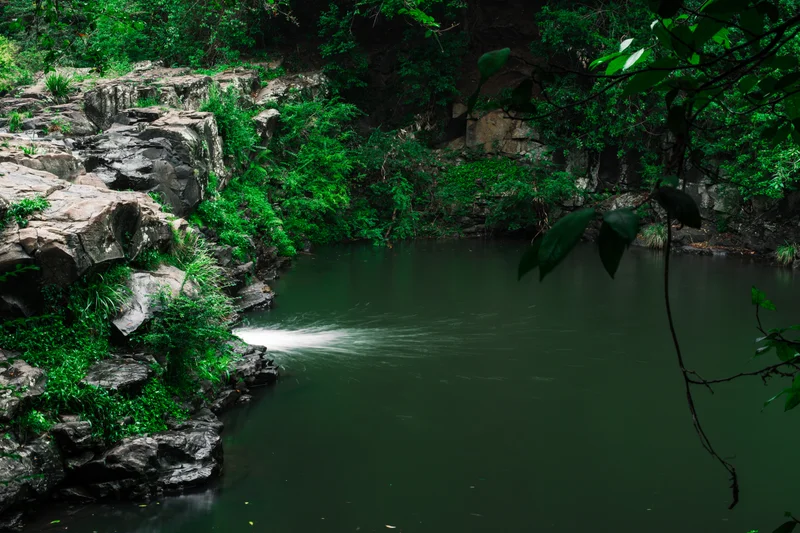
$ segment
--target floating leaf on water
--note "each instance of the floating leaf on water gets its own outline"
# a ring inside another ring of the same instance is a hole
[[[396,526],[388,525],[384,526],[389,529],[396,529]]]
[[[58,520],[54,520],[49,523],[51,524],[58,524],[62,521],[57,519]]]
[[[252,526],[254,525],[254,522],[253,521],[249,521],[249,525]]]

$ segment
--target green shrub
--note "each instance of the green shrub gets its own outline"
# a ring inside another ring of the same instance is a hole
[[[650,248],[658,249],[662,249],[666,246],[667,240],[667,229],[665,224],[652,224],[645,227],[642,232],[642,238],[645,245]]]
[[[146,98],[140,98],[138,99],[135,107],[142,108],[158,106],[159,104],[158,100],[152,97]]]
[[[231,299],[224,294],[225,279],[221,269],[211,255],[205,239],[193,232],[178,236],[171,262],[186,272],[186,280],[178,296],[172,299],[167,292],[157,295],[162,307],[146,331],[139,338],[149,349],[166,356],[165,380],[171,385],[183,387],[200,379],[218,382],[226,370],[232,354],[226,343],[233,339],[230,329],[236,314]]]
[[[69,95],[72,89],[72,78],[60,73],[50,73],[45,80],[45,86],[52,96],[59,99],[64,98]]]
[[[258,138],[252,118],[254,113],[243,109],[239,103],[241,96],[235,88],[229,87],[224,92],[220,92],[213,84],[209,94],[209,99],[201,106],[200,110],[213,113],[217,121],[220,133],[224,140],[224,154],[233,159],[238,169],[245,167],[249,160],[251,152],[258,142]]]
[[[795,257],[798,249],[796,244],[787,242],[782,245],[777,247],[775,254],[776,259],[780,265],[786,266],[791,264],[795,261]]]

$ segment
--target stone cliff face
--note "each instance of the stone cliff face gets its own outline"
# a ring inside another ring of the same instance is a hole
[[[50,99],[41,81],[12,98],[0,98],[0,145],[0,218],[6,221],[9,210],[24,201],[45,200],[47,206],[28,215],[22,224],[10,219],[0,231],[0,275],[14,271],[13,282],[0,283],[0,317],[22,317],[36,314],[41,304],[40,288],[50,285],[67,287],[86,275],[137,259],[145,251],[169,252],[176,233],[195,232],[184,220],[208,194],[212,175],[221,190],[232,176],[214,115],[197,111],[212,91],[235,87],[245,104],[280,102],[297,94],[319,94],[325,91],[325,78],[316,72],[273,80],[262,87],[257,71],[241,69],[208,76],[146,63],[119,79],[80,82],[67,102]],[[203,382],[200,398],[189,407],[195,416],[184,422],[169,422],[170,429],[164,433],[130,438],[109,447],[96,439],[90,423],[67,414],[48,432],[33,439],[8,431],[0,442],[0,529],[21,527],[23,515],[33,502],[48,498],[83,502],[106,498],[150,498],[207,482],[222,471],[221,424],[214,413],[249,399],[249,389],[275,382],[278,371],[263,348],[234,344],[235,357],[225,382],[215,388]],[[134,271],[129,282],[129,302],[112,324],[122,340],[151,319],[158,308],[152,296],[166,288],[173,294],[192,290],[179,268],[163,266],[154,272]],[[0,349],[0,427],[10,424],[47,390],[47,373],[26,363],[20,354]],[[260,245],[259,264],[234,262],[227,247],[212,245],[212,250],[230,280],[239,311],[271,305],[273,293],[256,275],[269,280],[280,262],[273,250]],[[152,378],[153,356],[124,350],[92,366],[81,383],[130,398],[137,396]],[[280,114],[269,109],[253,119],[263,140],[270,139]],[[16,112],[25,118],[11,128],[10,115]],[[168,207],[166,214],[153,197]]]

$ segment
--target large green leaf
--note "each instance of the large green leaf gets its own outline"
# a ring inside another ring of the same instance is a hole
[[[764,59],[762,66],[780,69],[789,70],[797,68],[800,64],[800,59],[793,55],[774,55]]]
[[[702,225],[702,221],[698,207],[693,198],[684,192],[670,187],[659,187],[654,195],[659,204],[673,217],[683,224],[687,226],[699,229]]]
[[[633,38],[630,38],[626,39],[621,42],[619,52],[624,52],[632,43],[634,39]]]
[[[773,90],[777,91],[786,89],[797,83],[800,79],[800,72],[794,72],[785,75],[778,80],[774,86]]]
[[[627,245],[631,244],[636,238],[639,230],[639,218],[630,207],[606,212],[603,217],[604,221],[624,242]]]
[[[478,61],[478,69],[483,79],[488,79],[500,71],[506,64],[510,56],[510,47],[498,50],[492,51],[482,55]]]
[[[604,220],[601,228],[598,240],[598,250],[601,261],[605,269],[613,280],[619,265],[628,243]]]
[[[627,70],[634,66],[641,61],[645,61],[650,54],[651,54],[651,50],[646,50],[643,48],[637,51],[630,56],[625,62],[621,70]]]
[[[773,531],[772,533],[792,533],[798,524],[796,521],[792,520],[784,523]]]
[[[748,40],[752,40],[757,36],[763,34],[764,30],[764,15],[755,8],[749,8],[740,13],[739,24],[742,29],[745,30],[745,38]]]
[[[769,300],[767,298],[764,292],[752,285],[751,290],[751,303],[765,309],[775,311],[776,309],[775,305]]]
[[[633,75],[625,86],[622,92],[622,98],[641,92],[643,92],[653,87],[670,75],[672,71],[666,70],[646,70]]]
[[[539,266],[539,252],[542,242],[542,237],[537,237],[531,245],[524,252],[518,267],[518,280],[520,279],[529,272],[535,269]]]
[[[779,341],[772,341],[772,343],[776,349],[776,353],[780,361],[785,362],[790,360],[797,356],[797,351],[785,342]]]
[[[697,50],[702,50],[703,45],[722,30],[725,28],[722,23],[712,18],[703,18],[696,26],[693,30],[692,46]]]
[[[563,260],[579,241],[589,223],[596,215],[596,211],[590,208],[580,210],[572,213],[559,220],[544,237],[540,248],[539,255],[540,281],[548,274]]]
[[[799,405],[800,405],[800,393],[795,391],[787,393],[787,397],[785,405],[784,411],[788,411],[793,409]]]
[[[616,73],[622,69],[625,65],[628,59],[629,55],[622,54],[610,62],[605,72],[605,75],[610,76]]]

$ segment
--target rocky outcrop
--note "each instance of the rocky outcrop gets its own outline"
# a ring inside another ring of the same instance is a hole
[[[95,363],[88,371],[81,383],[132,396],[138,394],[154,374],[152,367],[155,363],[155,358],[142,354],[137,356],[130,355],[126,356],[113,356],[108,359]]]
[[[6,423],[11,421],[33,401],[45,392],[46,376],[43,370],[32,366],[19,358],[19,354],[4,351],[0,349],[0,423]]]
[[[259,91],[255,99],[255,105],[265,105],[276,104],[294,99],[323,97],[328,94],[329,80],[322,72],[306,72],[285,76],[272,80],[263,88]]]
[[[168,222],[155,203],[145,195],[133,192],[117,192],[84,185],[70,184],[49,173],[34,170],[10,163],[0,163],[0,196],[11,202],[38,196],[44,197],[50,205],[43,211],[33,214],[24,229],[10,223],[0,235],[0,273],[22,266],[34,264],[39,268],[38,276],[42,284],[52,284],[65,287],[94,268],[136,258],[143,249],[164,249],[171,245],[172,233]]]
[[[256,125],[256,130],[262,142],[262,145],[266,146],[276,130],[280,117],[280,112],[276,109],[266,109],[254,117],[253,120]]]
[[[274,294],[271,288],[263,282],[256,282],[244,287],[236,293],[235,297],[237,309],[241,312],[267,308],[271,307],[274,299]]]
[[[223,72],[213,76],[193,74],[187,69],[181,69],[156,67],[145,70],[135,71],[128,75],[104,83],[87,92],[84,96],[84,107],[89,120],[102,130],[108,129],[114,122],[115,117],[122,111],[136,106],[139,101],[146,100],[156,101],[159,105],[187,111],[196,111],[209,97],[212,87],[216,87],[220,90],[234,89],[247,98],[258,89],[259,77],[255,70],[245,69],[236,69]]]
[[[217,418],[207,409],[191,420],[180,425],[174,430],[158,434],[154,436],[158,446],[157,456],[159,465],[158,488],[165,492],[175,492],[203,484],[216,477],[221,473],[223,459],[220,432],[222,427]]]
[[[153,296],[165,291],[172,298],[176,297],[182,290],[187,290],[191,295],[192,285],[186,283],[186,273],[175,267],[161,264],[155,272],[143,271],[137,271],[133,272],[127,284],[129,295],[128,299],[123,305],[121,313],[111,322],[118,332],[127,337],[152,318],[161,307],[159,300]]]
[[[224,182],[228,175],[223,159],[221,139],[218,132],[216,121],[211,113],[191,112],[172,112],[162,115],[157,111],[150,113],[138,108],[120,116],[121,120],[135,125],[116,125],[106,133],[82,140],[76,145],[85,160],[86,170],[97,175],[110,189],[157,192],[179,217],[188,213],[205,198],[210,175],[215,174]],[[154,119],[147,124],[147,118]]]
[[[279,377],[278,369],[273,360],[269,359],[266,347],[250,345],[240,341],[231,344],[236,356],[229,368],[231,385],[237,388],[244,388],[246,393],[248,387],[258,387],[275,383]]]
[[[28,138],[6,134],[0,134],[0,162],[10,163],[40,171],[51,173],[64,180],[73,180],[83,172],[83,166],[63,141],[49,139],[45,140]]]

